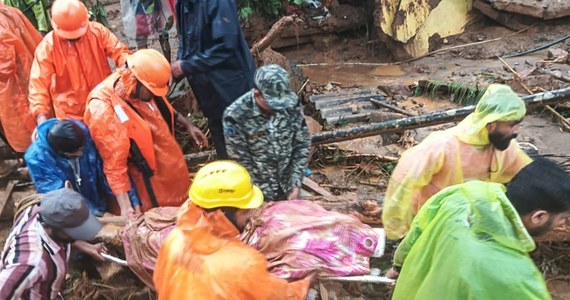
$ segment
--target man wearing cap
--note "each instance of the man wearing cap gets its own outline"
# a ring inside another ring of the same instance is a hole
[[[264,194],[266,200],[298,199],[303,176],[306,174],[311,142],[309,133],[297,95],[291,90],[288,72],[277,65],[268,65],[259,68],[256,72],[254,79],[256,87],[242,96],[226,109],[223,119],[225,137],[229,156],[244,166],[250,172],[254,183],[260,187]]]
[[[205,166],[198,171],[189,192],[189,199],[182,208],[175,227],[166,238],[159,252],[154,273],[154,281],[159,300],[205,300],[214,299],[227,300],[231,299],[242,300],[298,300],[305,299],[310,283],[309,279],[288,282],[269,273],[268,264],[263,255],[240,241],[236,238],[239,233],[237,228],[246,221],[244,217],[253,209],[260,207],[263,202],[263,195],[260,189],[251,183],[251,177],[244,167],[232,161],[216,161]]]
[[[500,183],[507,183],[525,166],[531,162],[530,158],[524,153],[515,140],[520,130],[520,124],[526,113],[525,102],[506,85],[491,84],[478,103],[475,110],[456,126],[444,131],[431,133],[424,141],[404,153],[399,161],[390,178],[383,204],[383,221],[388,239],[400,239],[407,233],[413,218],[428,199],[443,188],[471,180],[479,180]]]
[[[6,241],[0,262],[0,299],[62,299],[60,292],[65,280],[71,245],[75,241],[86,241],[91,239],[101,230],[101,225],[95,216],[91,214],[86,202],[80,194],[68,189],[60,189],[45,194],[41,200],[41,206],[33,205],[23,211],[15,222]],[[104,251],[104,247],[82,243],[92,246],[91,251],[97,253]]]
[[[184,203],[190,182],[190,177],[182,151],[174,136],[175,124],[183,126],[198,145],[207,145],[207,140],[204,134],[184,117],[173,109],[165,96],[168,92],[170,77],[170,65],[162,54],[152,49],[142,49],[127,57],[127,67],[120,68],[101,83],[89,94],[87,107],[84,119],[89,128],[91,135],[103,161],[103,169],[111,189],[118,201],[121,208],[121,215],[125,216],[133,209],[127,193],[131,190],[130,176],[132,178],[141,202],[141,208],[143,212],[153,207],[164,206],[179,206]]]
[[[54,30],[47,34],[37,47],[30,74],[29,93],[30,110],[35,123],[40,124],[49,118],[54,117],[61,119],[68,118],[82,120],[84,114],[88,93],[112,72],[107,59],[111,59],[117,67],[123,65],[130,50],[107,28],[96,22],[89,22],[89,13],[84,4],[78,0],[56,0],[53,4],[51,10],[52,19],[51,23]]]
[[[55,119],[50,119],[38,126],[38,138],[28,149],[24,157],[37,192],[42,194],[65,187],[66,180],[70,182],[74,190],[79,192],[86,199],[91,212],[98,217],[102,216],[108,209],[107,197],[113,195],[109,188],[107,181],[103,172],[102,162],[87,128],[83,123],[72,119],[59,120]],[[135,189],[131,189],[130,197],[133,207],[140,209],[140,203]]]

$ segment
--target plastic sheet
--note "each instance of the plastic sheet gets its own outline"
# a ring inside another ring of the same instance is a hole
[[[161,34],[166,28],[165,27],[168,22],[169,18],[173,18],[169,1],[165,0],[121,0],[121,12],[124,32],[127,37],[134,39],[138,37],[146,37],[144,38],[154,37],[158,34]]]
[[[128,220],[127,224],[120,233],[120,237],[123,243],[128,267],[148,286],[154,288],[153,275],[157,257],[161,246],[163,242],[174,227],[174,226],[179,207],[161,207],[151,209],[144,214],[137,217],[132,217]]]

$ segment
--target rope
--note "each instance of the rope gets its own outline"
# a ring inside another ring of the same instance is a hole
[[[39,204],[41,199],[43,195],[41,194],[33,194],[25,197],[15,204],[14,223],[18,218],[19,216],[23,211],[31,206]]]

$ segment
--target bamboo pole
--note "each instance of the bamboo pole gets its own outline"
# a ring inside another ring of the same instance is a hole
[[[323,132],[312,137],[312,144],[317,145],[355,139],[387,133],[402,131],[452,122],[463,118],[475,110],[475,105],[418,116],[365,125],[334,131]],[[566,101],[570,98],[570,88],[565,88],[521,97],[529,107],[535,107],[548,105]]]
[[[312,136],[312,146],[337,142],[378,135],[386,133],[396,132],[447,123],[462,119],[475,110],[475,104],[458,109],[454,109],[417,116],[364,125],[340,130],[323,132]],[[539,107],[567,101],[570,97],[570,88],[566,88],[540,93],[521,97],[529,107]],[[208,151],[194,154],[185,155],[186,161],[189,165],[193,165],[206,162],[215,159],[215,151]]]

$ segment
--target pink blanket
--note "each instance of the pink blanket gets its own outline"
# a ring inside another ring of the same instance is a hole
[[[263,253],[269,262],[269,269],[273,274],[286,279],[294,279],[303,278],[316,270],[320,276],[340,276],[370,274],[369,258],[373,254],[378,242],[377,233],[369,226],[362,223],[354,217],[326,210],[320,206],[309,201],[299,200],[291,200],[268,204],[253,218],[239,238],[247,244]]]

